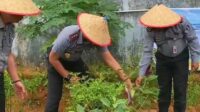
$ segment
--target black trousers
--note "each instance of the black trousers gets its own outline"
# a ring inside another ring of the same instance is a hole
[[[3,73],[0,73],[0,112],[5,112],[5,96],[4,83],[4,77]]]
[[[45,112],[58,112],[59,104],[60,101],[62,96],[63,81],[63,77],[60,75],[59,74],[49,62],[48,64],[48,88],[47,103],[45,108]],[[89,75],[87,74],[88,68],[84,62],[83,63],[82,59],[80,59],[76,61],[70,61],[60,60],[60,61],[65,68],[66,69],[72,72],[78,72],[80,73],[80,77],[84,75]]]
[[[167,57],[158,52],[156,54],[157,63],[156,68],[156,73],[158,76],[158,82],[160,91],[159,92],[158,100],[159,112],[168,112],[168,110],[171,100],[171,93],[172,87],[173,85],[174,93],[174,111],[177,112],[185,112],[186,108],[186,102],[187,84],[189,71],[188,66],[189,52],[187,48],[182,52],[182,53],[175,57]]]

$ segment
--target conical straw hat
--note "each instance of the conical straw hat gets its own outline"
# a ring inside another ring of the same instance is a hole
[[[33,0],[0,0],[0,12],[6,13],[9,14],[19,15],[26,16],[38,15],[41,12],[32,1]]]
[[[110,36],[108,27],[107,22],[104,18],[105,17],[102,17],[90,14],[85,13],[81,13],[78,17],[78,20],[77,21],[80,28],[83,33],[84,37],[88,39],[91,42],[96,45],[104,47],[102,46],[109,46],[111,43],[111,38]]]
[[[164,28],[176,25],[177,24],[181,21],[182,17],[177,14],[169,8],[168,8],[162,4],[160,5],[156,5],[142,16],[140,19],[140,23],[147,27],[156,28]]]

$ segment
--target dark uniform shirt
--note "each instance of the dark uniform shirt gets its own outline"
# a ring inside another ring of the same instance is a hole
[[[81,55],[83,51],[84,50],[89,49],[94,47],[91,43],[87,41],[83,41],[83,37],[81,31],[80,33],[80,29],[78,25],[72,25],[67,27],[66,27],[62,30],[53,44],[53,46],[52,51],[56,52],[60,57],[68,61],[75,61],[79,59],[80,59]],[[102,52],[106,51],[109,49],[106,47],[96,47]]]
[[[4,25],[2,20],[1,19],[0,17],[0,72],[3,72],[4,70],[7,66],[7,58],[8,56],[11,52],[12,43],[15,36],[14,35],[14,25],[12,24]]]
[[[158,48],[157,51],[158,51],[164,55],[170,57],[175,57],[178,55],[188,46],[188,47],[190,51],[191,58],[193,63],[199,62],[200,57],[200,45],[198,39],[194,30],[190,23],[185,19],[183,18],[182,22],[172,27],[171,27],[164,29],[155,29],[147,28],[147,32],[144,40],[144,44],[143,57],[141,58],[140,65],[140,72],[139,74],[143,76],[145,73],[149,65],[150,65],[153,54],[153,48],[154,42],[155,42]]]

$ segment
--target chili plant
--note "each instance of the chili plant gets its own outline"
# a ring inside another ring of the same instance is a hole
[[[125,100],[122,96],[122,95],[124,88],[124,86],[120,83],[113,83],[107,82],[100,80],[93,80],[93,81],[81,84],[72,85],[70,88],[71,94],[71,106],[70,108],[66,108],[67,111],[72,110],[69,112],[89,112],[87,111],[94,112],[127,112],[128,110],[126,98]]]

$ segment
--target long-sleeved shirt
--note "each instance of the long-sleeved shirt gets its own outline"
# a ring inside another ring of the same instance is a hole
[[[78,25],[72,25],[64,28],[59,34],[57,38],[53,44],[52,51],[53,51],[59,55],[62,58],[68,61],[74,61],[78,60],[81,56],[83,51],[87,49],[94,48],[94,44],[93,46],[90,42],[86,41],[84,41],[83,36]],[[107,47],[97,47],[100,52],[104,52],[109,50],[108,49]]]
[[[3,72],[4,70],[7,66],[7,58],[8,56],[11,52],[12,43],[15,36],[14,35],[14,25],[12,24],[4,25],[4,24],[1,18],[0,19],[0,72]]]
[[[147,28],[147,32],[145,36],[144,43],[143,55],[140,61],[140,69],[139,74],[140,76],[144,76],[147,69],[151,62],[153,55],[153,48],[155,42],[158,47],[158,49],[157,50],[166,56],[171,57],[175,57],[179,54],[187,47],[189,48],[191,57],[193,63],[195,63],[199,62],[200,56],[200,45],[198,39],[194,30],[192,26],[187,20],[183,18],[182,22],[172,27],[171,27],[164,29],[153,29]]]

